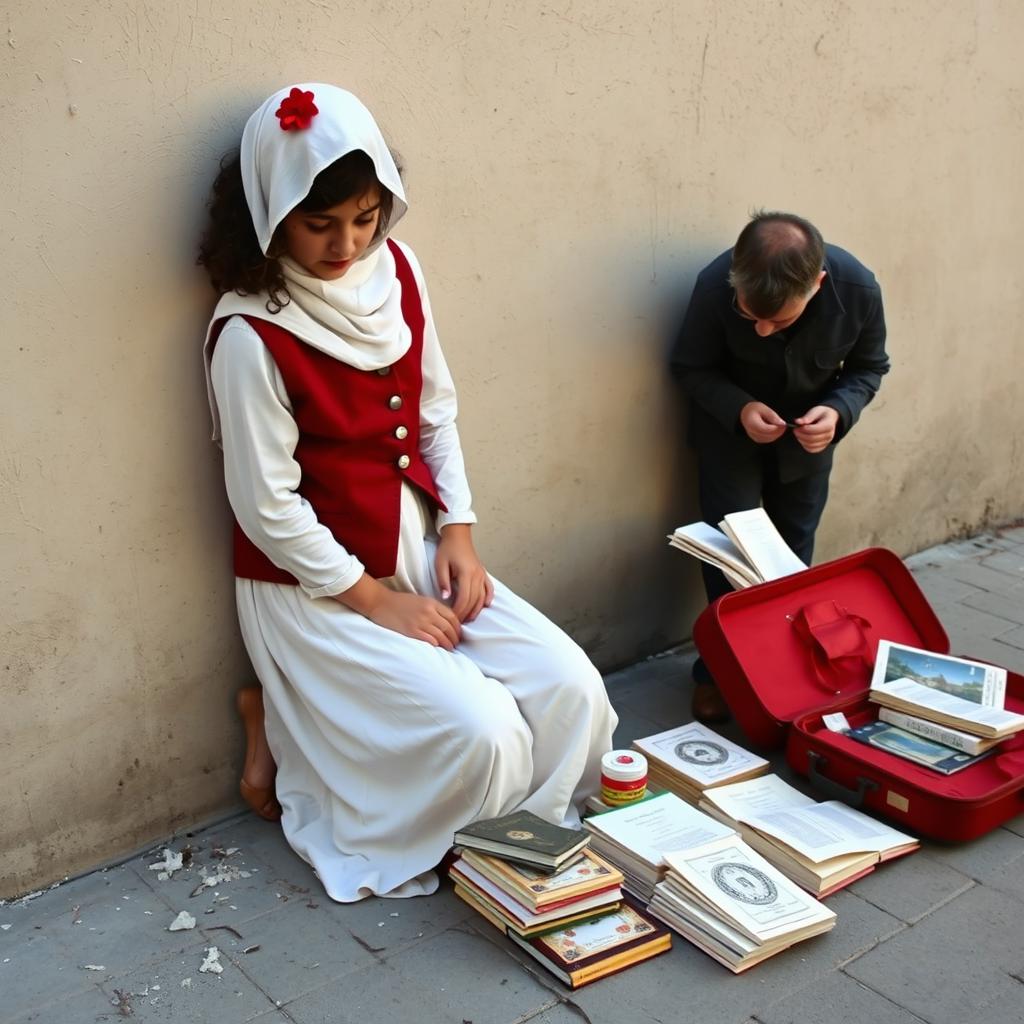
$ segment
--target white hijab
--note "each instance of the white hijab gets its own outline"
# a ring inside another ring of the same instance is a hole
[[[261,249],[266,254],[279,223],[308,195],[317,174],[350,152],[361,150],[371,158],[378,180],[394,197],[388,233],[408,209],[398,170],[376,123],[366,107],[351,93],[328,84],[308,83],[275,91],[247,120],[241,143],[241,171],[246,200]],[[401,284],[397,281],[394,259],[381,234],[339,280],[325,281],[310,275],[287,256],[279,260],[291,299],[276,315],[267,312],[267,294],[240,296],[230,291],[221,297],[213,314],[204,348],[208,392],[214,425],[214,441],[220,438],[219,417],[210,374],[212,328],[220,319],[245,313],[275,323],[326,354],[360,369],[375,370],[392,364],[408,350],[412,338],[401,312]],[[311,94],[316,108],[308,127],[285,131],[277,113],[294,89]]]

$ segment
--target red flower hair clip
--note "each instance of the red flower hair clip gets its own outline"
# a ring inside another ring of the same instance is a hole
[[[276,113],[282,131],[295,131],[308,129],[314,116],[319,112],[313,101],[314,95],[312,91],[303,91],[295,86],[282,102]]]

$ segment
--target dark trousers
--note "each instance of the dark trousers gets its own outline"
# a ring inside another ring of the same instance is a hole
[[[740,455],[722,456],[718,453],[698,456],[699,499],[702,519],[716,528],[726,514],[762,506],[784,539],[800,559],[809,565],[813,554],[815,533],[827,500],[830,470],[786,482],[780,480],[775,455],[771,445],[762,445]],[[709,603],[733,589],[721,572],[701,562],[705,588]]]

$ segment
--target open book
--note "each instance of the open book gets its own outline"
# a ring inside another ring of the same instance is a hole
[[[1024,730],[1024,715],[1005,710],[1006,669],[881,640],[870,685],[869,700],[886,707],[977,736],[1001,739]]]
[[[746,842],[789,878],[819,898],[831,893],[873,870],[876,864],[919,849],[919,841],[837,801],[817,802],[786,783],[775,774],[708,790],[704,793],[699,806],[726,824],[735,828]]]
[[[741,589],[798,572],[807,567],[785,542],[762,507],[726,515],[718,530],[702,521],[677,528],[669,538],[670,545],[694,556],[722,571],[734,589]]]

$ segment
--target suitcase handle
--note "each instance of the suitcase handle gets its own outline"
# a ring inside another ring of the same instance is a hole
[[[813,786],[831,798],[840,800],[854,808],[860,808],[863,804],[865,796],[879,788],[878,783],[863,776],[856,776],[857,789],[849,789],[825,777],[821,772],[828,765],[828,759],[814,750],[808,750],[808,776]]]

